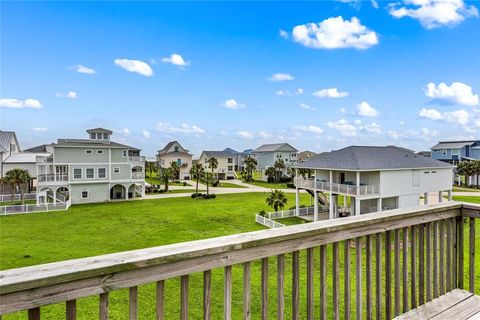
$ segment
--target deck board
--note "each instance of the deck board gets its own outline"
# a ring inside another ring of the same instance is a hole
[[[396,320],[423,319],[441,320],[444,319],[465,319],[475,320],[480,319],[480,296],[477,296],[472,293],[459,289],[455,289],[433,300],[395,318]]]

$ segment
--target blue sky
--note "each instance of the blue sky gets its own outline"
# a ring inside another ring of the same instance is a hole
[[[354,144],[399,145],[419,150],[427,149],[438,140],[447,139],[478,138],[480,134],[480,34],[479,3],[459,0],[405,0],[401,2],[343,0],[311,2],[175,2],[114,3],[110,2],[1,2],[0,127],[4,130],[15,130],[24,148],[54,141],[58,138],[83,138],[87,128],[100,126],[114,130],[114,140],[140,147],[148,157],[174,138],[179,141],[198,156],[200,150],[230,147],[241,150],[269,143],[286,141],[301,150],[326,151]]]

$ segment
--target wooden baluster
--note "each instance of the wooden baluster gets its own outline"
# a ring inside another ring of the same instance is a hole
[[[385,241],[386,239],[385,246],[385,316],[388,320],[392,318],[391,313],[391,236],[390,231],[385,231]]]
[[[422,224],[417,226],[418,230],[418,249],[419,247],[418,254],[419,259],[418,270],[419,293],[419,299],[418,301],[419,305],[423,305],[425,301],[425,279],[424,268],[425,264],[424,243],[425,239],[424,234],[424,225]]]
[[[250,320],[251,316],[251,291],[250,278],[251,280],[250,273],[251,273],[250,262],[247,262],[243,264],[243,319],[246,320]]]
[[[307,319],[309,320],[313,320],[314,318],[314,288],[313,283],[314,265],[313,260],[314,256],[314,252],[313,248],[308,248],[307,251]]]
[[[284,318],[285,309],[284,298],[284,278],[285,262],[285,258],[283,254],[277,256],[277,320],[283,320]]]
[[[210,320],[211,318],[211,270],[206,270],[208,271],[204,271],[203,276],[203,319],[206,320]]]
[[[138,288],[139,287],[135,286],[129,288],[129,319],[132,320],[137,320],[138,318]]]
[[[381,320],[382,318],[382,263],[381,242],[382,242],[381,238],[381,234],[376,234],[376,318],[377,320]]]
[[[470,237],[469,238],[469,291],[473,293],[474,293],[475,285],[474,280],[475,282],[475,219],[470,217],[469,222],[470,228],[469,233]]]
[[[334,241],[332,251],[333,249],[333,307],[334,319],[336,320],[340,319],[339,296],[339,243]]]
[[[402,267],[403,275],[402,280],[403,302],[403,307],[402,311],[405,313],[409,310],[408,289],[408,234],[408,227],[404,227],[402,231]]]
[[[320,248],[320,320],[327,320],[327,245],[321,245]]]
[[[351,309],[351,270],[350,247],[350,240],[348,239],[344,241],[344,319],[350,319]]]
[[[433,222],[433,237],[432,235],[433,243],[433,297],[434,299],[438,297],[439,296],[438,283],[438,249],[438,224],[435,220],[435,222]]]
[[[458,276],[457,283],[458,288],[463,289],[464,287],[464,225],[463,216],[461,216],[457,218],[457,239],[458,250],[457,248],[458,254]]]
[[[452,278],[451,283],[452,289],[458,288],[457,283],[457,264],[458,258],[457,253],[458,255],[457,246],[458,245],[457,236],[456,219],[451,217],[450,222],[452,230]]]
[[[426,272],[425,276],[426,292],[426,302],[428,302],[432,300],[431,289],[431,239],[431,223],[427,223],[426,225],[425,232],[426,232],[425,236],[426,244],[425,242],[426,248],[425,247],[426,259]]]
[[[417,307],[416,288],[417,283],[416,274],[416,262],[417,258],[416,253],[417,255],[416,244],[416,228],[415,226],[411,226],[411,278],[411,308],[413,309]]]
[[[182,275],[180,279],[181,283],[181,292],[180,297],[181,301],[180,306],[181,304],[181,319],[184,320],[188,320],[189,308],[188,290],[189,288],[189,275],[184,275],[183,277]]]
[[[298,320],[300,319],[299,286],[299,251],[296,251],[292,252],[292,319],[294,320]]]
[[[440,276],[439,283],[439,295],[443,295],[445,292],[445,274],[444,270],[445,266],[444,261],[444,254],[445,250],[444,245],[444,237],[445,239],[444,230],[444,221],[442,220],[440,221],[439,222],[439,232],[440,244],[439,253],[440,251],[439,260],[439,272]]]
[[[399,315],[400,313],[400,300],[401,302],[400,295],[400,229],[396,229],[394,232],[394,295],[395,293],[394,302],[394,313],[395,317]]]
[[[156,319],[159,320],[164,320],[164,304],[165,288],[165,284],[164,280],[161,280],[156,282]]]
[[[232,309],[231,305],[232,299],[232,266],[226,266],[224,269],[224,319],[227,320],[231,320],[232,318]],[[262,262],[262,272],[263,270],[263,260]],[[263,287],[263,282],[262,285]],[[263,304],[262,307],[263,309]]]
[[[108,320],[109,318],[109,293],[107,292],[100,294],[99,312],[99,316],[100,320]]]
[[[40,320],[40,309],[41,308],[37,307],[28,310],[28,320]]]
[[[446,238],[447,236],[446,247],[446,291],[448,292],[452,290],[451,281],[452,277],[451,270],[451,263],[452,259],[451,254],[451,246],[452,240],[451,242],[452,234],[451,225],[450,220],[446,220],[447,231]]]
[[[356,261],[356,302],[355,300],[356,306],[356,319],[358,320],[362,319],[362,313],[363,315],[362,306],[362,246],[361,239],[362,238],[358,237],[355,239]]]
[[[371,235],[367,235],[366,238],[366,315],[368,320],[371,320],[373,317],[373,309],[372,305],[373,300],[372,287],[372,246]]]
[[[77,316],[76,304],[76,300],[68,300],[70,301],[66,301],[66,320],[76,320]]]
[[[262,320],[268,320],[268,269],[269,265],[268,260],[268,258],[263,258],[262,261],[261,283],[262,305]]]

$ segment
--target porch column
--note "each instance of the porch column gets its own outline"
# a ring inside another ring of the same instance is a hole
[[[142,189],[142,197],[145,197],[145,184],[143,184],[141,185]]]
[[[439,191],[438,194],[438,201],[439,203],[443,202],[443,191]]]
[[[359,195],[359,188],[358,188],[360,185],[360,173],[358,170],[356,173],[356,181],[357,191],[357,195]]]
[[[448,190],[448,201],[452,201],[452,190]]]
[[[56,194],[58,189],[52,189],[53,193],[53,204],[55,205],[57,201],[56,198]]]
[[[296,190],[295,196],[296,194],[295,202],[296,200],[295,205],[296,203],[295,209],[296,207],[295,215],[298,216],[299,216],[299,189],[297,185]]]
[[[334,217],[334,197],[332,193],[330,193],[329,198],[329,219],[333,219]]]
[[[128,200],[129,199],[128,194],[128,188],[124,186],[125,190],[124,188],[125,192],[125,200]]]
[[[317,172],[315,168],[314,173],[314,185],[313,183],[314,191],[314,221],[318,221],[318,201],[317,184],[317,178],[316,180]]]
[[[360,210],[361,208],[360,201],[356,196],[355,198],[355,214],[356,216],[360,216]]]
[[[429,203],[428,194],[426,191],[424,194],[424,205],[428,205]]]
[[[382,211],[382,198],[378,198],[377,201],[377,211],[380,212]]]

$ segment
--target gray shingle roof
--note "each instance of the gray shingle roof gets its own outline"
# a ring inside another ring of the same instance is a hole
[[[223,150],[224,151],[203,151],[204,154],[209,158],[213,157],[217,158],[222,157],[232,157],[233,155],[231,152]]]
[[[4,131],[0,130],[0,152],[6,152],[10,147],[10,142],[13,136],[16,140],[15,132],[11,131]]]
[[[454,166],[440,161],[418,155],[403,148],[392,146],[381,147],[377,146],[350,146],[342,149],[320,154],[311,158],[306,161],[295,166],[299,168],[320,169],[360,170],[377,170],[400,169],[429,168],[453,168]]]
[[[106,129],[102,128],[98,127],[100,128],[95,128],[86,130],[87,133],[95,132],[99,132],[112,134],[113,132],[113,131]]]
[[[277,143],[275,144],[266,144],[262,145],[253,151],[254,152],[274,152],[284,147],[286,147],[286,149],[290,149],[288,151],[296,152],[298,150],[296,149],[287,143]]]
[[[131,150],[141,151],[140,150],[140,149],[126,145],[111,141],[106,141],[102,140],[102,141],[86,139],[58,139],[58,142],[53,146],[100,146],[104,147],[123,148],[127,148]]]
[[[159,156],[160,155],[173,154],[190,155],[189,150],[185,149],[178,141],[171,141],[162,149],[158,151]],[[181,151],[175,152],[176,151],[171,152],[167,152],[175,143],[179,145],[184,151],[185,152]]]
[[[466,146],[469,146],[477,142],[478,141],[472,140],[470,141],[442,141],[440,142],[436,145],[430,148],[432,149],[430,150],[447,149],[458,149],[462,148]]]

